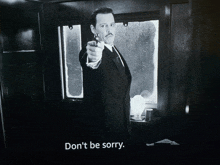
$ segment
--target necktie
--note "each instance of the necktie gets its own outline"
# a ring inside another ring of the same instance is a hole
[[[120,58],[118,53],[116,51],[114,47],[113,48],[113,53],[116,53],[117,55],[116,59],[117,67],[118,67],[120,71],[124,72],[125,70],[125,69]]]

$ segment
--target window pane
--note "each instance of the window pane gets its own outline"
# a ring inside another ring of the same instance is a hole
[[[157,104],[157,81],[158,59],[158,40],[159,20],[151,20],[153,21],[135,22],[129,22],[127,27],[122,24],[124,23],[117,23],[116,37],[114,42],[117,48],[119,49],[129,66],[132,76],[131,92],[130,93],[131,97],[134,97],[136,95],[142,95],[145,99],[146,103]]]
[[[82,98],[83,96],[83,86],[82,71],[81,66],[78,59],[79,57],[79,53],[81,49],[81,25],[73,25],[73,29],[71,29],[67,26],[63,26],[63,50],[64,48],[63,54],[63,58],[64,64],[63,68],[64,78],[65,78],[64,83],[66,91],[65,92],[67,97],[78,98]]]

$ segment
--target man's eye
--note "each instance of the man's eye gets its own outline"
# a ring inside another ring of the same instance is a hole
[[[101,25],[102,28],[106,27],[104,26],[106,25]]]

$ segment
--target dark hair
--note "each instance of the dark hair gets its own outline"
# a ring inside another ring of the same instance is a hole
[[[93,25],[95,28],[96,24],[96,18],[97,14],[101,14],[99,13],[104,14],[112,13],[114,17],[114,15],[113,10],[111,8],[103,7],[101,8],[99,8],[95,10],[92,14],[90,18],[90,25]]]

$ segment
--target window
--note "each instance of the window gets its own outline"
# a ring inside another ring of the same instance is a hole
[[[137,95],[141,95],[145,99],[145,103],[152,104],[153,108],[157,105],[157,88],[158,66],[158,40],[159,20],[148,20],[150,21],[133,22],[121,23],[117,23],[117,28],[115,42],[116,47],[119,49],[128,64],[129,68],[131,72],[132,76],[131,93],[130,91],[131,98]]]
[[[62,92],[63,98],[73,98],[71,99],[83,98],[83,86],[82,71],[81,66],[78,59],[80,50],[81,50],[81,25],[73,25],[72,27],[66,26],[62,26],[58,27],[60,54],[61,69],[62,85]]]

